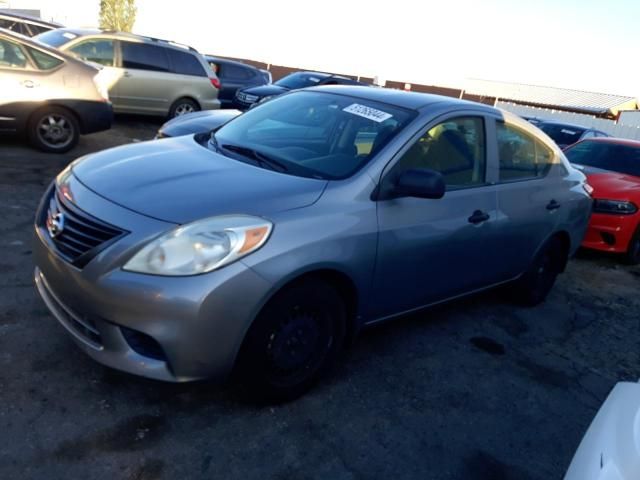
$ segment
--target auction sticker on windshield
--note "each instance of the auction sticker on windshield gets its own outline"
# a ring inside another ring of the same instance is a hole
[[[343,109],[345,112],[360,116],[376,122],[380,123],[392,117],[393,115],[386,112],[363,105],[355,103]]]

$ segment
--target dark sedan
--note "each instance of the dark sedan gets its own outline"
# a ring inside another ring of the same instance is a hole
[[[208,110],[190,113],[173,118],[164,124],[159,130],[155,138],[158,139],[208,132],[224,124],[241,113],[240,111],[233,109],[220,109],[218,110]]]
[[[606,137],[610,137],[610,135],[602,131],[583,126],[573,124],[541,120],[533,123],[548,135],[559,147],[563,149],[580,141],[591,138]]]
[[[290,91],[308,87],[324,85],[365,85],[365,84],[344,76],[315,72],[297,72],[286,76],[272,84],[239,90],[236,93],[234,100],[234,107],[240,110],[246,110],[267,99]]]

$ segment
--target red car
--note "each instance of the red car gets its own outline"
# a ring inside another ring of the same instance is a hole
[[[594,189],[592,195],[594,199],[593,210],[588,229],[582,246],[587,248],[624,254],[629,264],[640,264],[640,141],[609,138],[597,138],[581,141],[567,148],[564,152],[570,162],[588,176],[588,182]]]

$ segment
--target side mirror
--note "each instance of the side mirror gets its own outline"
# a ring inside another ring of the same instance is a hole
[[[439,199],[444,196],[446,187],[443,177],[440,173],[429,169],[409,169],[402,173],[396,181],[393,191],[394,197],[413,197],[431,199]]]

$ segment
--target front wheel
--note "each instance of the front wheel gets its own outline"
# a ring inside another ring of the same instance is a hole
[[[627,251],[625,255],[625,262],[630,265],[636,265],[640,263],[640,226],[639,224],[634,235],[630,241]]]
[[[269,301],[250,328],[240,353],[239,368],[243,383],[254,398],[260,401],[280,402],[294,399],[308,390],[327,369],[333,365],[342,349],[345,336],[346,312],[343,300],[332,285],[320,280],[308,279],[288,287]]]
[[[527,306],[534,306],[539,304],[544,301],[551,290],[555,282],[558,275],[561,271],[567,255],[562,243],[559,238],[552,238],[543,246],[534,259],[528,270],[512,285],[512,290],[518,302]]]

